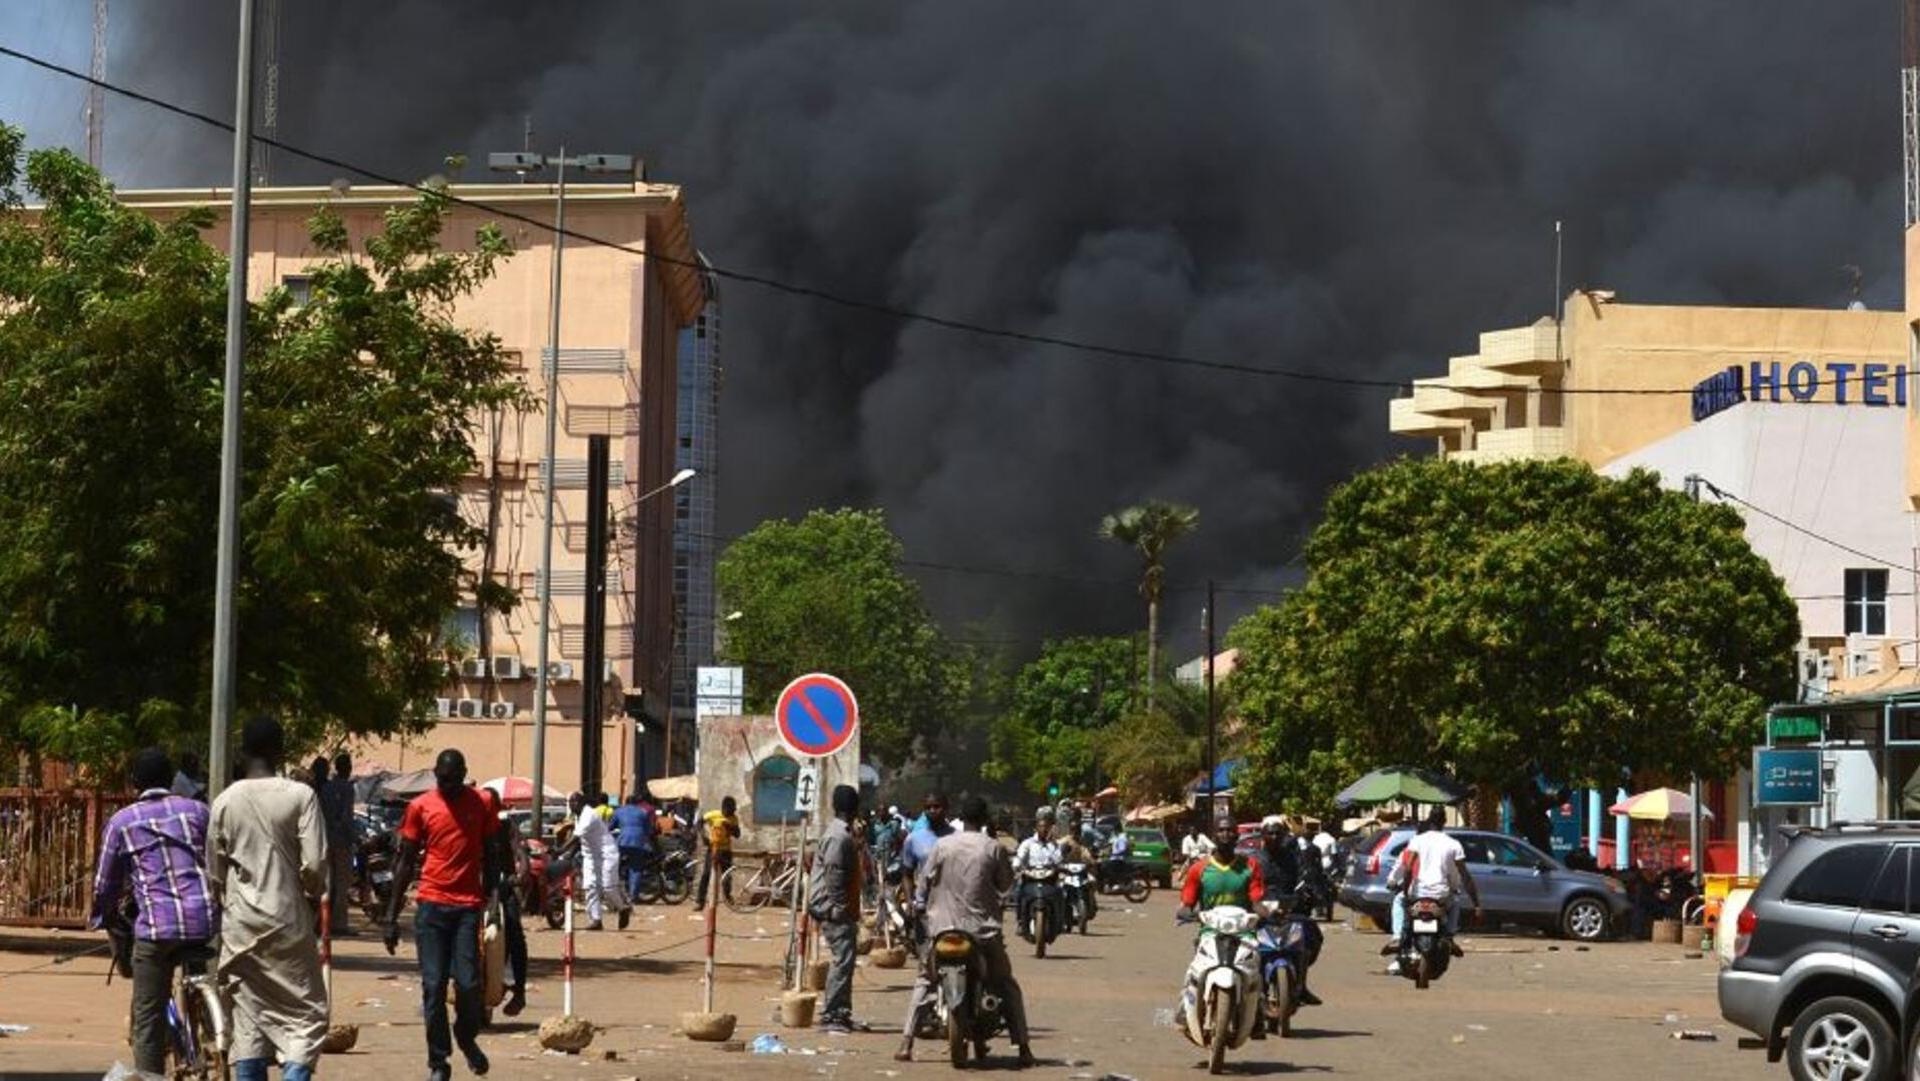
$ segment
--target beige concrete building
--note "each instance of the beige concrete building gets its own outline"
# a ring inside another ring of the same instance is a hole
[[[676,341],[706,301],[681,193],[674,185],[638,183],[568,185],[566,226],[580,234],[616,242],[634,251],[569,240],[563,264],[550,685],[547,784],[565,791],[580,786],[581,694],[585,679],[606,679],[602,784],[610,792],[624,792],[638,755],[635,727],[620,714],[623,691],[643,691],[650,702],[668,702],[673,654],[672,565],[673,499],[665,495],[634,507],[637,497],[665,483],[674,471]],[[530,774],[538,627],[537,584],[543,526],[543,411],[482,419],[476,450],[482,466],[456,493],[466,518],[487,528],[494,543],[471,556],[471,570],[513,588],[522,602],[507,615],[483,620],[472,606],[449,614],[449,630],[473,645],[473,659],[451,678],[437,706],[443,718],[427,737],[356,747],[362,765],[409,769],[427,765],[441,747],[460,747],[475,778]],[[494,333],[518,357],[537,399],[542,393],[553,251],[552,231],[461,206],[447,221],[446,247],[468,247],[481,224],[499,220],[517,253],[455,311],[458,321]],[[263,188],[254,192],[248,281],[255,296],[276,285],[301,293],[307,268],[320,257],[308,240],[306,220],[324,202],[342,214],[357,250],[378,230],[385,210],[418,197],[403,188]],[[609,492],[615,536],[610,546],[606,671],[584,671],[586,436],[613,436]],[[553,218],[554,190],[545,184],[457,185],[457,195],[545,222]],[[226,213],[230,196],[224,189],[123,191],[124,202],[161,214],[201,205]],[[664,732],[653,731],[646,759],[658,764]],[[207,239],[224,249],[228,243],[224,218]]]

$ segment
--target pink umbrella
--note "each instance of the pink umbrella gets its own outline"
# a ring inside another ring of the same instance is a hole
[[[484,782],[480,787],[491,789],[499,795],[503,803],[510,806],[523,805],[530,805],[532,801],[533,786],[530,779],[523,777],[499,777]],[[546,802],[565,802],[566,795],[549,785],[545,787]]]

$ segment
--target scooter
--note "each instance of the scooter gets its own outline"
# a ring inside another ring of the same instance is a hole
[[[1452,958],[1452,936],[1449,926],[1447,907],[1442,901],[1432,898],[1419,898],[1408,901],[1407,932],[1402,939],[1397,961],[1400,975],[1413,980],[1417,989],[1426,990],[1431,982],[1445,974]]]
[[[1289,903],[1267,901],[1262,903],[1262,917],[1256,934],[1263,984],[1263,1021],[1267,1031],[1285,1037],[1291,1035],[1291,1018],[1302,1003],[1306,973],[1317,958],[1323,942],[1322,932],[1311,917],[1312,896],[1297,892]]]
[[[1223,1071],[1227,1051],[1243,1046],[1259,1026],[1262,982],[1258,944],[1255,934],[1259,916],[1238,906],[1219,906],[1198,915],[1202,928],[1186,976],[1179,1011],[1182,1032],[1191,1042],[1209,1050],[1209,1072],[1217,1074]]]
[[[1095,911],[1095,892],[1091,887],[1091,878],[1086,864],[1077,862],[1062,863],[1060,870],[1060,881],[1067,900],[1067,922],[1069,929],[1077,929],[1081,935],[1089,934],[1089,923]]]
[[[1033,944],[1035,958],[1045,958],[1048,945],[1060,934],[1067,917],[1066,899],[1059,882],[1056,867],[1022,869],[1020,888],[1020,907],[1024,912],[1023,926],[1025,935]]]
[[[987,971],[974,937],[963,930],[950,929],[934,934],[926,961],[933,986],[937,989],[928,1023],[946,1035],[952,1067],[965,1067],[970,1047],[975,1060],[985,1059],[988,1040],[1006,1027],[999,995],[987,986]]]

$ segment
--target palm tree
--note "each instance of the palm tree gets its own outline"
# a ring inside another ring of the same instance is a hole
[[[1165,554],[1172,543],[1198,528],[1199,510],[1189,506],[1150,500],[1103,517],[1099,527],[1099,536],[1133,547],[1141,555],[1143,563],[1139,592],[1148,605],[1148,638],[1146,688],[1146,706],[1150,712],[1153,708],[1159,641],[1159,609],[1163,591]]]

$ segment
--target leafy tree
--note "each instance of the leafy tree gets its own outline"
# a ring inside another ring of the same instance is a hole
[[[21,133],[0,125],[0,613],[0,734],[33,751],[106,769],[144,741],[199,742],[208,713],[227,265],[202,237],[214,215],[200,210],[162,221],[122,206],[96,172],[63,150],[21,155]],[[237,625],[237,704],[284,714],[299,737],[422,730],[443,673],[442,621],[467,594],[496,610],[513,601],[504,590],[464,580],[461,552],[482,538],[457,512],[451,494],[474,467],[474,418],[525,404],[525,391],[496,339],[455,325],[451,305],[484,281],[510,249],[499,230],[484,226],[467,251],[439,250],[450,204],[437,194],[388,212],[384,230],[354,253],[341,220],[323,211],[312,220],[312,296],[300,305],[280,289],[249,308]],[[24,192],[44,205],[25,210]]]
[[[747,668],[747,709],[769,711],[786,682],[809,671],[826,671],[847,681],[860,701],[862,750],[898,762],[912,748],[914,740],[963,714],[970,706],[972,689],[968,657],[946,641],[925,607],[917,584],[897,568],[903,549],[879,510],[814,511],[798,521],[768,520],[728,546],[715,570],[724,609],[742,614],[727,624],[724,657]]]
[[[1229,636],[1241,655],[1234,679],[1241,713],[1258,728],[1248,778],[1261,798],[1297,808],[1323,807],[1334,791],[1368,767],[1398,762],[1433,766],[1513,799],[1522,828],[1543,841],[1545,801],[1537,780],[1612,787],[1626,770],[1669,777],[1730,775],[1761,734],[1765,707],[1794,691],[1791,649],[1798,636],[1796,609],[1769,565],[1749,548],[1738,513],[1663,489],[1643,470],[1616,481],[1571,460],[1478,466],[1428,459],[1403,461],[1360,475],[1335,492],[1306,549],[1308,583],[1281,604],[1248,616]]]
[[[1126,638],[1077,637],[1045,642],[1039,657],[1022,668],[1013,678],[1008,709],[993,723],[991,757],[983,770],[990,780],[1017,778],[1032,792],[1042,793],[1054,782],[1065,791],[1090,791],[1097,778],[1097,751],[1100,732],[1123,717],[1132,697],[1132,675],[1136,667],[1133,642]]]
[[[1154,708],[1132,710],[1097,737],[1097,757],[1110,782],[1120,789],[1127,801],[1177,799],[1188,782],[1204,773],[1207,717],[1204,687],[1172,681],[1165,686]],[[1223,690],[1229,685],[1223,682],[1216,687],[1216,711],[1224,718],[1228,706]],[[1224,739],[1216,748],[1223,760],[1232,752]]]
[[[1135,548],[1143,559],[1139,592],[1148,605],[1148,635],[1146,677],[1146,706],[1150,711],[1154,706],[1159,648],[1159,609],[1163,594],[1166,552],[1172,544],[1198,528],[1199,514],[1196,508],[1159,501],[1149,501],[1103,517],[1098,532],[1101,537]]]

